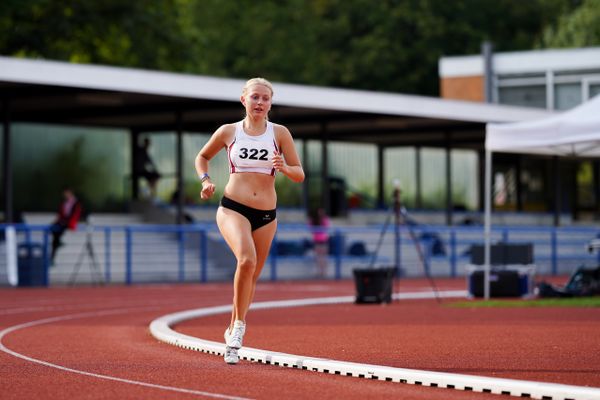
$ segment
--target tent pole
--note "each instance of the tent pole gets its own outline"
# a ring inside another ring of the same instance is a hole
[[[491,183],[492,167],[492,152],[486,148],[485,159],[485,198],[484,221],[484,244],[485,242],[484,251],[484,297],[487,301],[490,297],[490,268],[491,254],[490,250],[491,232],[491,207],[492,187]]]

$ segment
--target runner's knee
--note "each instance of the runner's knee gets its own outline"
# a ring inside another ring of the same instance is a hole
[[[238,264],[237,267],[240,273],[246,274],[253,275],[256,268],[256,258],[252,257],[242,257],[238,260]]]

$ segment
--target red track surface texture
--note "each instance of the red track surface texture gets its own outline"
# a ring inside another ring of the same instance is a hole
[[[371,399],[388,398],[411,399],[489,399],[510,397],[360,379],[243,362],[236,366],[227,366],[220,357],[182,349],[159,342],[150,335],[147,325],[157,317],[178,311],[231,303],[230,284],[208,284],[94,288],[0,289],[0,329],[3,333],[0,356],[0,391],[2,399],[81,399],[190,399],[194,398],[317,399]],[[388,305],[332,305],[253,311],[249,315],[245,344],[251,347],[301,355],[406,368],[600,387],[600,309],[547,308],[499,309],[446,307],[452,300],[444,300],[442,306],[433,301],[401,301]],[[255,301],[355,295],[353,282],[317,283],[259,283]],[[175,328],[180,332],[210,340],[220,341],[229,316],[219,315],[184,322]],[[430,290],[426,281],[401,281],[400,291]],[[437,281],[439,289],[464,289],[464,280]]]

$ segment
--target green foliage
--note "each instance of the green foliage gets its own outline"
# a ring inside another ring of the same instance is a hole
[[[577,47],[596,46],[600,45],[600,0],[584,0],[581,5],[571,13],[561,16],[557,24],[547,27],[544,32],[542,38],[538,43],[538,47]]]
[[[518,3],[514,0],[381,0],[290,0],[286,1],[162,0],[143,2],[64,0],[4,0],[0,13],[0,54],[167,70],[219,76],[246,78],[260,75],[275,81],[433,95],[438,93],[437,67],[440,56],[479,53],[482,40],[491,40],[499,51],[531,48],[544,28],[556,22],[559,16],[576,8],[580,2],[572,0],[532,0]],[[583,5],[586,15],[597,11],[598,0],[587,0]]]
[[[310,84],[437,95],[437,64],[440,56],[479,53],[482,40],[493,40],[499,50],[529,49],[545,24],[555,19],[568,3],[566,0],[541,0],[522,2],[516,8],[514,0],[411,1],[329,0],[295,0],[284,2],[269,1],[257,2],[245,1],[224,3],[217,0],[197,2],[191,14],[197,16],[197,36],[204,39],[201,52],[210,55],[211,66],[207,64],[202,72],[241,77],[264,75],[274,80]],[[235,29],[223,29],[224,21],[234,21]]]
[[[600,307],[600,297],[596,296],[594,297],[560,298],[545,298],[525,300],[505,299],[507,300],[479,300],[460,302],[449,303],[448,306],[460,308],[488,307],[495,308],[515,308],[538,307]]]
[[[3,2],[0,18],[0,53],[7,55],[64,60],[73,62],[105,64],[168,70],[182,70],[192,58],[193,53],[186,38],[182,36],[179,26],[179,11],[178,2],[174,0],[159,0],[148,2],[125,2],[118,0],[88,1],[77,0],[9,0]]]

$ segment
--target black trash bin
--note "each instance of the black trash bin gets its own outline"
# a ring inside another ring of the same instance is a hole
[[[38,243],[26,243],[18,245],[18,287],[47,286],[47,272],[44,265],[43,246]]]
[[[490,270],[490,297],[519,297],[527,294],[527,281],[523,283],[518,271],[507,269],[497,269],[495,268]],[[475,297],[484,297],[485,271],[483,270],[477,270],[472,273],[469,278],[469,287],[471,295]]]
[[[347,188],[345,180],[341,178],[333,177],[329,177],[328,184],[329,182],[329,190],[330,216],[335,217],[342,217],[347,215],[348,208],[346,194]]]
[[[387,267],[383,268],[366,268],[353,270],[357,293],[355,302],[358,304],[373,303],[391,303],[392,297],[392,288],[395,271],[395,267]]]

